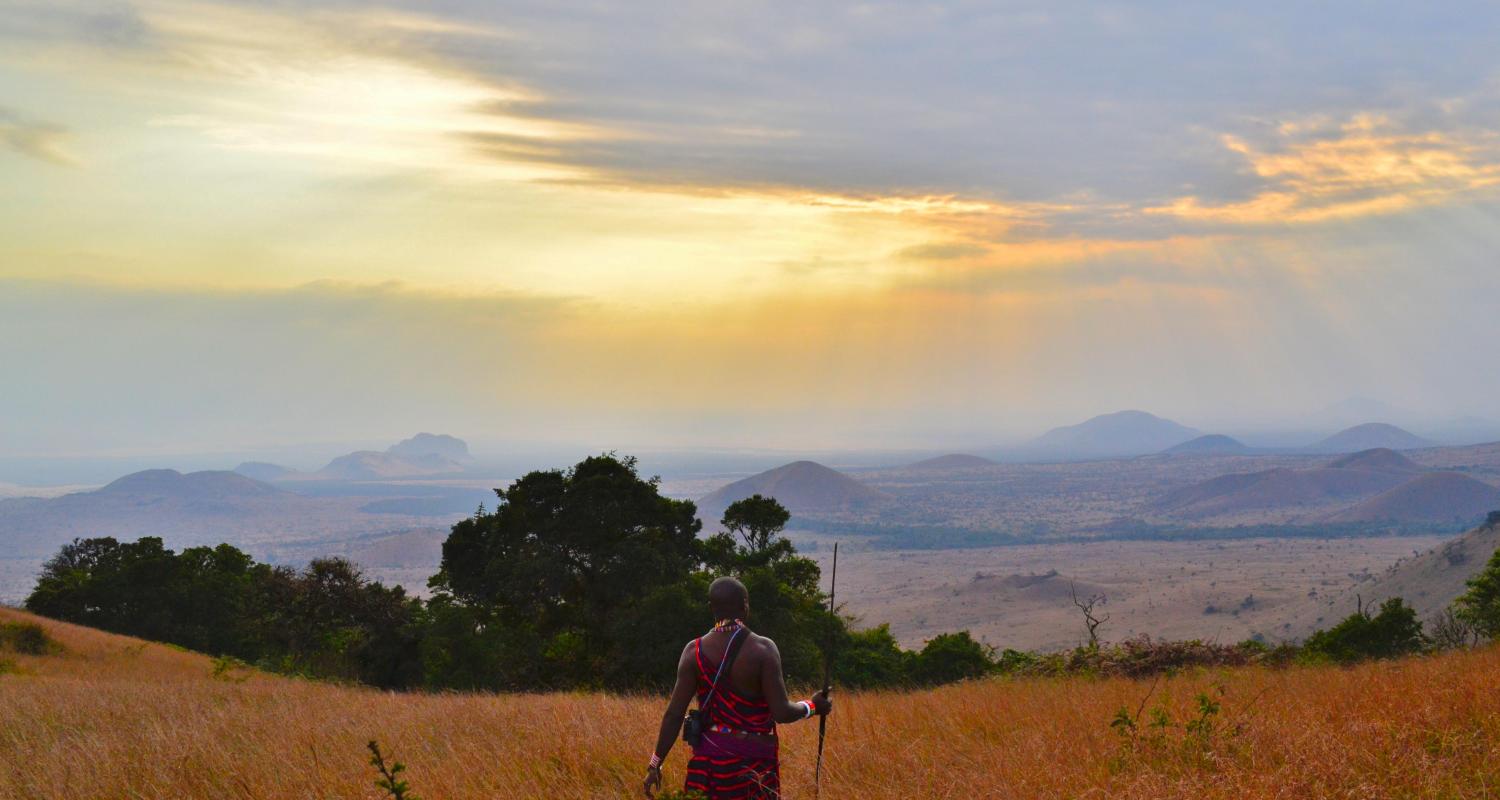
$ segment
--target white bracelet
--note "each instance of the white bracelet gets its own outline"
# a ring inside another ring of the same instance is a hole
[[[799,704],[805,708],[804,715],[802,719],[805,720],[813,716],[815,710],[810,701],[799,701]]]

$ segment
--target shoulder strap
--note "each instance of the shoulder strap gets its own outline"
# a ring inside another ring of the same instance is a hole
[[[700,704],[700,711],[707,712],[715,696],[719,684],[726,670],[731,667],[744,641],[740,634],[745,632],[744,628],[739,628],[732,634],[731,639],[717,671],[708,693]]]

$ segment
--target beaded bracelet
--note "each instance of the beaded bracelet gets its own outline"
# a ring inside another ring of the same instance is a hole
[[[805,710],[803,718],[805,720],[813,716],[815,709],[814,704],[809,699],[804,701],[799,701],[800,705],[804,706]]]
[[[663,762],[662,757],[653,752],[648,763],[648,770],[658,770]]]

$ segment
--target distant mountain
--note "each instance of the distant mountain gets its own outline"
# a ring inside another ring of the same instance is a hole
[[[1458,472],[1433,472],[1423,474],[1330,517],[1330,522],[1450,523],[1467,524],[1485,517],[1489,512],[1500,510],[1500,489]]]
[[[1434,443],[1395,426],[1383,423],[1366,423],[1343,430],[1312,445],[1307,449],[1314,452],[1345,453],[1377,448],[1385,448],[1396,450],[1417,449],[1433,446]]]
[[[229,539],[231,533],[243,533],[246,519],[265,521],[264,512],[280,513],[279,524],[263,526],[267,530],[287,530],[287,523],[297,519],[315,520],[310,500],[233,472],[221,471],[182,473],[164,468],[129,474],[99,489],[47,499],[31,498],[0,500],[0,551],[13,558],[41,558],[53,554],[57,547],[75,537],[110,536],[135,538],[144,535],[170,536],[180,534],[196,543],[206,543],[209,538]]]
[[[1094,417],[1080,424],[1053,429],[1035,440],[1028,449],[1036,454],[1067,458],[1099,458],[1132,456],[1157,453],[1188,441],[1200,435],[1200,431],[1141,411],[1128,410]]]
[[[1290,610],[1282,627],[1277,633],[1283,638],[1303,639],[1317,629],[1330,627],[1354,612],[1357,602],[1374,604],[1392,597],[1402,597],[1417,611],[1419,619],[1425,621],[1446,608],[1466,590],[1465,582],[1482,568],[1500,544],[1500,520],[1484,524],[1422,555],[1399,562],[1386,572],[1371,579],[1352,581],[1348,587],[1312,597],[1299,606]]]
[[[889,496],[844,474],[812,461],[796,461],[729,484],[701,498],[697,503],[701,516],[706,520],[717,520],[730,503],[758,494],[774,498],[793,513],[841,511],[870,506],[887,500]]]
[[[1306,469],[1279,468],[1251,473],[1227,474],[1167,493],[1150,505],[1155,510],[1183,518],[1199,518],[1258,511],[1280,510],[1291,511],[1367,498],[1396,487],[1423,471],[1419,465],[1392,450],[1376,448],[1336,458],[1325,466]]]
[[[467,444],[462,440],[449,435],[436,435],[424,432],[396,444],[386,450],[387,454],[411,460],[417,460],[429,457],[437,457],[457,462],[470,461],[471,457]]]
[[[255,462],[243,462],[234,468],[234,472],[259,481],[272,482],[294,474],[297,470],[266,462]]]
[[[942,471],[971,469],[994,466],[998,463],[982,457],[965,454],[949,454],[927,459],[910,464],[904,467],[909,470],[919,470]]]
[[[460,472],[464,470],[463,464],[443,456],[432,454],[413,457],[405,457],[377,451],[358,451],[335,459],[312,475],[317,479],[347,481],[369,481],[415,477]]]
[[[1211,434],[1195,438],[1162,451],[1164,454],[1179,455],[1241,455],[1253,453],[1253,449],[1233,438],[1225,435]]]
[[[1408,458],[1389,448],[1372,448],[1340,457],[1328,463],[1328,467],[1338,469],[1359,469],[1375,471],[1413,473],[1423,471],[1422,467]]]
[[[190,501],[217,500],[285,494],[280,489],[235,472],[225,471],[203,471],[184,474],[172,469],[153,469],[125,475],[92,493],[106,495],[127,495],[137,498],[166,498]]]
[[[1224,475],[1168,493],[1150,505],[1155,510],[1183,518],[1199,518],[1258,511],[1297,509],[1368,497],[1404,482],[1408,476],[1398,473],[1326,468],[1299,470],[1284,467],[1259,472]]]

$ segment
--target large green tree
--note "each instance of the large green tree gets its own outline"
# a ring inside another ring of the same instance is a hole
[[[496,665],[511,672],[481,679],[482,665],[463,665],[467,682],[503,686],[521,683],[561,686],[617,685],[635,682],[641,635],[686,631],[685,617],[706,625],[706,609],[686,606],[682,593],[671,591],[701,566],[702,550],[695,504],[661,496],[657,479],[641,478],[634,459],[603,455],[587,458],[570,469],[531,472],[500,491],[495,509],[456,523],[443,546],[441,568],[430,584],[444,604],[447,621],[467,617],[457,628],[491,633],[495,645],[509,651]],[[641,618],[657,619],[662,627],[645,630]]]

